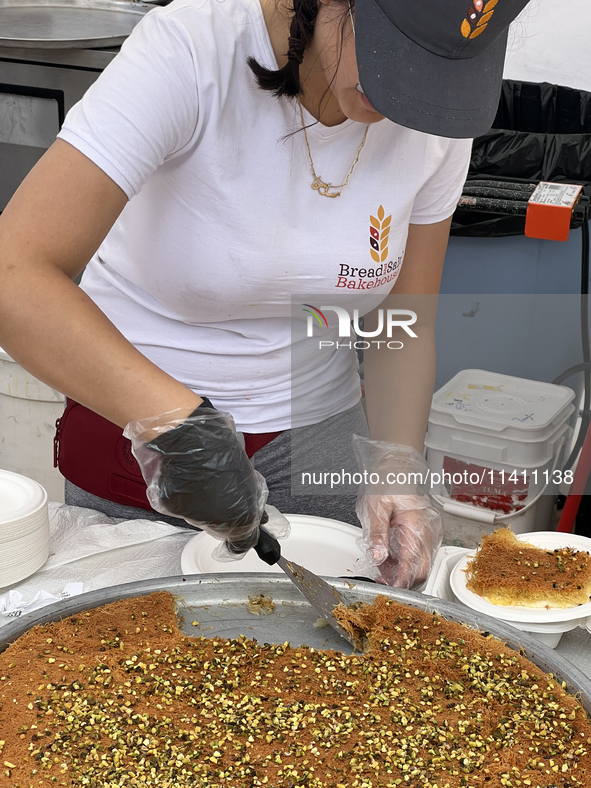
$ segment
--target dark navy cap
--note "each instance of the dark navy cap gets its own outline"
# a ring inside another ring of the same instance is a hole
[[[530,0],[355,0],[356,49],[360,83],[369,101],[376,110],[398,124],[428,133],[447,137],[468,138],[482,135],[490,129],[496,113],[499,100],[509,26]]]

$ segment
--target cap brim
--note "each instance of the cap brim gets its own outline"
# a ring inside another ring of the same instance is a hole
[[[401,33],[385,14],[375,0],[356,0],[355,9],[356,52],[360,82],[369,101],[378,112],[398,124],[427,133],[451,138],[470,138],[482,135],[490,129],[497,110],[500,94],[507,38],[507,30],[476,57],[464,59],[454,59],[438,56],[419,46]]]

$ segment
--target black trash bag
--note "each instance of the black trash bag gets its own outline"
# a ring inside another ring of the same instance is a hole
[[[534,83],[504,80],[497,114],[490,132],[474,140],[468,180],[483,179],[522,181],[527,183],[540,181],[571,182],[585,185],[584,193],[591,196],[591,93],[548,83]],[[477,237],[519,235],[524,233],[525,216],[508,216],[470,211],[458,208],[453,217],[451,235]]]

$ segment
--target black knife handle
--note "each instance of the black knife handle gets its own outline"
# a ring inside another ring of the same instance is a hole
[[[254,547],[254,548],[259,558],[269,565],[273,565],[276,564],[281,556],[281,550],[279,542],[269,533],[260,526],[258,543]]]
[[[243,556],[252,546],[252,539],[250,537],[245,540],[240,542],[234,542],[226,541],[225,544],[229,553],[231,554]],[[269,519],[267,512],[263,510],[259,525],[267,523]],[[271,563],[277,562],[275,561]]]

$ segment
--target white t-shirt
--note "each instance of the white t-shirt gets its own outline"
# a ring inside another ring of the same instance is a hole
[[[184,384],[233,415],[239,430],[256,433],[290,428],[292,395],[297,402],[297,424],[315,423],[357,404],[360,394],[355,352],[329,351],[292,366],[291,297],[305,293],[307,303],[318,306],[339,292],[370,289],[385,295],[392,289],[403,259],[409,222],[427,225],[452,215],[469,165],[470,141],[445,139],[407,129],[385,120],[371,126],[357,164],[341,196],[332,200],[313,191],[309,161],[296,100],[278,99],[259,88],[245,60],[250,56],[272,69],[276,63],[258,0],[176,0],[167,7],[154,9],[140,22],[116,58],[69,113],[59,136],[85,154],[122,188],[130,200],[83,275],[82,287],[121,331],[144,355]],[[313,124],[307,131],[316,172],[326,181],[342,184],[362,140],[366,126],[349,120],[336,127]],[[369,220],[392,216],[387,243],[376,253]]]

